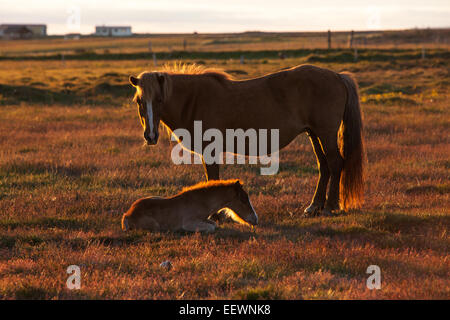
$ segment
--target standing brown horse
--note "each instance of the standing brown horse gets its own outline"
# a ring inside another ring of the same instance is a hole
[[[225,135],[225,129],[279,129],[279,149],[285,147],[299,134],[305,132],[309,135],[318,162],[319,178],[313,199],[309,207],[305,209],[305,214],[314,214],[321,211],[326,215],[336,210],[357,207],[361,204],[363,196],[363,148],[362,121],[357,84],[349,74],[336,72],[310,65],[303,65],[257,78],[241,81],[234,80],[226,73],[212,69],[206,69],[196,66],[179,65],[177,70],[168,70],[164,72],[143,72],[138,77],[130,76],[130,82],[137,90],[134,100],[138,104],[141,123],[144,129],[144,137],[148,144],[153,145],[158,142],[160,121],[172,131],[181,128],[187,129],[193,136],[195,120],[200,120],[204,129],[214,128],[219,130]],[[219,179],[219,164],[205,164],[205,168],[207,179]],[[331,178],[330,187],[326,198],[327,185]]]

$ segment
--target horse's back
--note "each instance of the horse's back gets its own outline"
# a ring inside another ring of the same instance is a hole
[[[294,119],[303,127],[311,129],[325,127],[329,130],[332,127],[337,130],[342,120],[344,110],[347,97],[346,90],[344,85],[338,73],[331,70],[311,65],[301,65],[284,71],[286,75],[280,75],[280,77],[285,77],[285,81],[271,81],[271,85],[278,86],[276,90],[283,91],[288,98],[286,102],[290,109],[292,119]]]
[[[227,124],[245,128],[279,128],[282,137],[287,143],[299,133],[311,127],[324,126],[338,126],[342,118],[346,97],[345,87],[337,73],[331,70],[311,65],[301,65],[286,70],[282,70],[259,78],[235,82],[228,93],[232,97],[220,99],[223,101],[232,99],[226,108],[236,110],[229,115]],[[235,114],[242,114],[243,116],[236,119]],[[245,114],[241,113],[245,109]]]
[[[176,230],[180,228],[180,222],[177,214],[179,210],[174,202],[172,198],[156,197],[149,197],[145,198],[142,198],[134,202],[128,211],[124,215],[123,220],[127,222],[131,229],[144,229],[154,231]]]

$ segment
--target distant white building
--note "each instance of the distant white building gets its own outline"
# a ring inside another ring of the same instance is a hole
[[[131,26],[96,26],[95,35],[98,36],[130,36],[132,35]]]
[[[47,26],[43,24],[0,24],[0,37],[10,39],[24,39],[36,37],[43,37],[47,36]]]

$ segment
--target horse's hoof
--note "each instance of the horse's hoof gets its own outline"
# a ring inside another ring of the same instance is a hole
[[[321,213],[322,213],[323,216],[328,217],[333,217],[337,216],[343,212],[339,209],[340,208],[334,209],[324,208]]]
[[[333,213],[334,212],[328,209],[324,209],[321,211],[321,215],[327,217],[331,217],[336,215]]]
[[[320,212],[321,208],[320,206],[315,204],[312,204],[304,210],[304,212],[303,216],[305,217],[309,217],[317,215]]]
[[[217,228],[217,223],[214,221],[210,219],[207,219],[205,222],[212,225],[214,228]]]

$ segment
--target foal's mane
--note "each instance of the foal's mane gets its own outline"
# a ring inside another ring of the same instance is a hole
[[[212,180],[200,182],[194,185],[187,187],[183,188],[181,192],[178,194],[183,194],[187,192],[192,191],[203,189],[207,189],[221,187],[227,187],[232,186],[241,180],[237,179],[231,179],[229,180]]]

